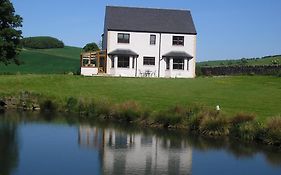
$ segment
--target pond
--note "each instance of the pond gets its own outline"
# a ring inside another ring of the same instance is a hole
[[[29,113],[8,112],[0,114],[0,175],[73,175],[118,174],[132,174],[136,175],[147,174],[187,174],[191,175],[215,174],[213,175],[222,174],[238,175],[236,174],[275,175],[281,175],[281,149],[250,143],[242,143],[226,139],[208,139],[180,132],[161,130],[144,129],[133,126],[126,126],[98,123],[87,121],[79,121],[78,117],[64,116],[44,115],[37,113]]]

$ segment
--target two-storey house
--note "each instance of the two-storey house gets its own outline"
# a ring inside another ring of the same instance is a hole
[[[157,9],[147,8],[120,7],[114,6],[107,6],[106,10],[104,26],[103,43],[103,50],[106,50],[107,54],[105,59],[104,59],[98,64],[103,66],[102,70],[107,74],[111,76],[140,77],[172,77],[191,78],[195,77],[196,43],[196,31],[190,11],[184,10]]]

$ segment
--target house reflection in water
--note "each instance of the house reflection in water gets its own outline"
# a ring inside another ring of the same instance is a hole
[[[78,140],[81,147],[99,149],[101,158],[100,157],[102,168],[102,174],[191,174],[192,160],[192,149],[188,146],[187,142],[179,139],[173,139],[173,140],[161,138],[151,135],[145,135],[141,133],[134,134],[130,134],[112,129],[101,129],[94,127],[80,126]]]

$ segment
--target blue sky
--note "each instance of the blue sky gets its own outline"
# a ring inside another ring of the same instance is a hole
[[[31,36],[53,36],[63,40],[66,45],[83,47],[86,43],[93,42],[99,42],[103,29],[104,14],[106,5],[132,6],[143,7],[181,9],[186,9],[191,10],[198,34],[197,45],[197,56],[199,61],[219,59],[233,59],[245,57],[258,57],[268,55],[281,54],[281,0],[133,0],[51,0],[12,0],[17,14],[21,15],[24,20],[22,29],[24,37]]]

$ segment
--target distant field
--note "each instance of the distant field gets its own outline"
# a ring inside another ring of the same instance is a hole
[[[221,60],[209,61],[199,62],[198,61],[197,66],[226,66],[243,65],[271,65],[274,63],[272,62],[277,62],[277,64],[281,64],[281,55],[277,55],[279,56],[272,56],[255,59],[244,59],[244,64],[241,59],[235,60]]]
[[[23,74],[49,74],[56,73],[77,72],[80,65],[79,60],[80,56],[81,48],[73,47],[66,46],[65,48],[51,49],[25,49],[19,54],[18,59],[24,63],[18,66],[16,65],[10,65],[6,66],[0,63],[0,74],[14,74],[18,73]]]
[[[222,111],[230,115],[233,115],[239,112],[256,113],[260,121],[270,117],[281,115],[281,78],[272,76],[238,76],[216,77],[201,77],[193,79],[176,79],[132,78],[95,77],[88,77],[65,75],[2,75],[0,78],[0,96],[7,94],[13,95],[23,91],[29,91],[41,94],[55,99],[59,101],[64,101],[67,97],[84,98],[90,98],[99,99],[106,98],[114,102],[122,102],[130,100],[136,101],[149,108],[156,110],[164,109],[173,106],[177,104],[186,105],[194,103],[198,103],[206,105],[213,108],[217,105],[221,106]]]

